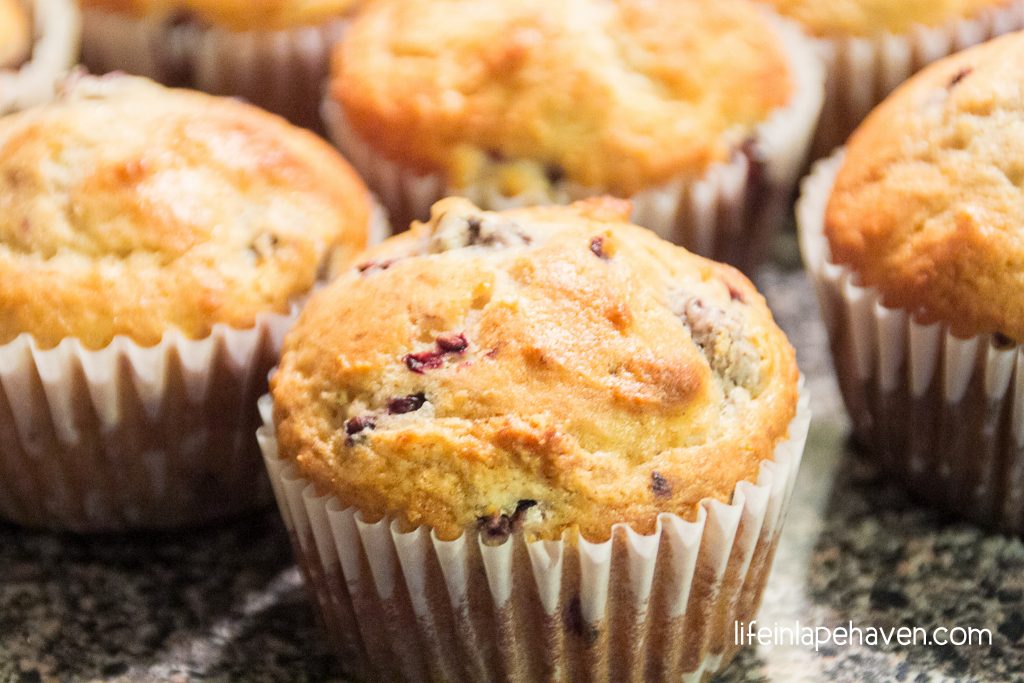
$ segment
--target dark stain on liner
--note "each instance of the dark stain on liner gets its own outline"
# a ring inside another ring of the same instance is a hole
[[[761,183],[765,176],[767,162],[764,153],[756,139],[752,137],[747,137],[739,147],[739,152],[748,159],[748,183],[752,185],[757,185]]]
[[[569,633],[582,639],[587,647],[594,645],[597,641],[599,637],[599,630],[587,623],[583,616],[581,601],[578,593],[566,603],[563,612],[563,623],[565,630]]]

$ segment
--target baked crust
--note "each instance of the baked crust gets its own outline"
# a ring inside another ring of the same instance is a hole
[[[761,0],[774,6],[779,13],[801,23],[809,33],[820,36],[871,36],[885,33],[900,34],[906,33],[916,26],[937,26],[974,17],[984,10],[1007,5],[1012,0]]]
[[[865,284],[878,289],[887,305],[917,312],[922,322],[945,321],[959,337],[996,332],[1024,343],[1024,150],[1024,75],[1018,66],[1024,62],[1024,33],[1003,37],[938,62],[903,85],[869,117],[851,139],[827,208],[825,231],[836,262],[850,266]]]
[[[32,22],[23,4],[18,0],[0,0],[0,69],[17,67],[29,56],[32,44]]]
[[[454,187],[468,187],[491,170],[493,163],[531,162],[535,176],[562,177],[624,197],[678,177],[700,177],[712,163],[728,159],[772,112],[790,102],[794,78],[779,34],[767,13],[750,3],[713,0],[522,0],[518,2],[478,2],[474,0],[409,0],[373,4],[358,16],[335,51],[331,92],[355,130],[383,155],[423,173],[443,173]],[[518,168],[512,186],[529,183],[530,169]]]
[[[191,17],[208,24],[236,31],[285,29],[317,24],[346,14],[358,4],[359,0],[79,0],[83,9],[97,9],[134,16],[158,19]]]
[[[328,256],[341,261],[365,245],[371,206],[368,192],[346,163],[321,139],[255,107],[194,92],[166,89],[141,78],[115,76],[72,80],[58,102],[0,119],[0,344],[29,332],[41,346],[50,347],[71,336],[93,349],[107,345],[115,335],[125,335],[142,345],[152,345],[172,326],[191,337],[204,337],[216,322],[247,329],[261,312],[286,312],[292,300],[309,290]]]
[[[735,269],[701,258],[627,223],[630,203],[603,197],[567,206],[489,213],[457,197],[436,203],[431,220],[369,251],[361,262],[313,297],[286,341],[281,364],[272,382],[280,455],[295,461],[304,476],[372,519],[391,513],[410,526],[427,524],[448,540],[479,524],[491,535],[523,526],[532,537],[553,538],[574,527],[592,539],[605,539],[616,522],[650,533],[660,512],[674,512],[692,519],[703,497],[729,501],[739,480],[754,480],[795,416],[798,373],[793,350],[752,284]]]

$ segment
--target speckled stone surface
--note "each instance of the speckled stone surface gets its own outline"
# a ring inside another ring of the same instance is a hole
[[[795,345],[814,398],[815,419],[793,505],[760,616],[761,624],[828,626],[970,626],[992,630],[991,646],[831,646],[818,651],[802,645],[746,648],[731,668],[719,677],[720,683],[826,681],[866,683],[874,681],[1024,681],[1024,544],[950,520],[915,504],[866,465],[847,444],[845,418],[831,372],[824,334],[808,282],[797,269],[775,267],[764,270],[759,282]],[[316,681],[340,679],[317,628],[290,554],[287,536],[273,511],[226,525],[174,535],[88,539],[28,532],[0,525],[0,681]]]

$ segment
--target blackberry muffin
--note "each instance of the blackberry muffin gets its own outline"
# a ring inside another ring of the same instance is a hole
[[[823,95],[819,60],[800,35],[751,3],[704,0],[525,1],[480,3],[469,0],[404,0],[375,4],[362,11],[335,52],[325,116],[331,136],[381,198],[397,226],[427,217],[432,201],[449,194],[467,196],[485,208],[564,202],[598,193],[633,199],[637,222],[700,253],[748,266],[764,253],[764,244],[786,210]]]
[[[1024,27],[1024,0],[837,0],[761,0],[773,6],[780,14],[797,22],[816,39],[827,66],[826,94],[824,107],[812,147],[812,159],[825,156],[844,143],[849,135],[873,108],[893,89],[927,64],[973,45]]]
[[[272,115],[236,101],[163,88],[141,78],[121,77],[71,79],[56,102],[0,119],[0,435],[0,516],[21,524],[86,531],[184,525],[252,508],[267,498],[254,438],[257,403],[294,306],[318,279],[365,245],[371,212],[369,195],[354,173],[326,143]]]
[[[1019,140],[1024,133],[1024,77],[1018,67],[1024,57],[1024,34],[1016,33],[950,57],[921,72],[887,99],[857,130],[845,152],[820,165],[805,186],[800,215],[802,247],[809,269],[816,276],[830,330],[841,385],[859,437],[883,464],[921,496],[966,517],[1016,533],[1024,531],[1024,456],[1022,452],[1024,384],[1020,348],[1024,335],[1024,252],[1020,232],[1024,164]]]
[[[343,662],[368,679],[547,680],[559,671],[587,672],[597,680],[678,679],[683,672],[709,673],[725,665],[735,651],[731,623],[756,613],[807,429],[806,404],[798,408],[798,373],[793,351],[751,283],[733,268],[700,258],[628,223],[630,203],[602,197],[566,206],[485,212],[460,197],[436,203],[430,221],[386,242],[312,298],[285,343],[281,364],[272,380],[273,418],[261,432],[264,454],[299,555]]]
[[[36,104],[52,96],[55,84],[77,59],[80,27],[77,7],[72,0],[0,0],[0,114]]]
[[[149,77],[169,85],[197,88],[214,94],[240,96],[299,125],[316,129],[320,127],[319,107],[323,83],[327,75],[330,49],[341,37],[351,14],[362,0],[263,0],[256,2],[238,0],[79,0],[84,14],[83,61],[96,73],[120,70]]]

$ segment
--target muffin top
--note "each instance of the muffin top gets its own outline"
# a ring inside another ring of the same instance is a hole
[[[101,9],[137,17],[179,19],[191,19],[235,31],[258,30],[276,30],[316,24],[344,15],[356,5],[359,0],[78,0],[84,9]]]
[[[624,196],[682,175],[701,176],[710,164],[728,159],[770,113],[788,102],[794,86],[789,61],[776,26],[762,9],[749,3],[714,0],[407,0],[373,4],[358,16],[335,53],[331,91],[354,130],[386,156],[421,172],[443,173],[455,187],[465,187],[497,175],[496,186],[507,195],[562,178]]]
[[[262,311],[287,312],[291,301],[311,288],[327,258],[342,259],[364,245],[371,207],[367,191],[344,161],[322,140],[248,104],[188,91],[166,89],[138,77],[73,78],[55,103],[0,119],[0,344],[28,332],[45,348],[73,336],[90,348],[103,347],[121,333],[144,345],[155,344],[171,326],[192,337],[204,337],[215,323],[248,328]]]
[[[852,266],[864,284],[878,288],[888,305],[918,311],[923,322],[946,321],[960,337],[995,332],[1024,343],[1024,145],[1024,71],[1024,34],[1012,34],[938,62],[901,87],[869,117],[851,139],[827,209],[825,230],[836,262]]]
[[[973,17],[985,9],[1008,5],[1011,0],[761,0],[774,6],[782,14],[798,21],[811,33],[820,36],[842,36],[846,35],[867,36],[886,33],[899,34],[906,33],[916,26],[936,26],[959,20]]]
[[[692,518],[702,498],[730,500],[738,480],[755,480],[761,461],[769,459],[795,413],[798,375],[793,351],[754,287],[737,270],[694,255],[628,223],[630,203],[602,197],[568,206],[485,212],[455,197],[435,204],[430,221],[371,250],[360,263],[313,297],[286,341],[282,362],[272,384],[281,457],[295,460],[303,475],[371,518],[391,514],[408,526],[427,524],[447,540],[477,526],[496,541],[520,527],[532,537],[555,538],[574,526],[591,539],[607,538],[613,523],[628,522],[638,531],[652,532],[658,512],[672,512]]]
[[[23,4],[18,0],[0,0],[0,68],[9,68],[18,66],[28,57],[32,43],[32,26],[30,18]]]

